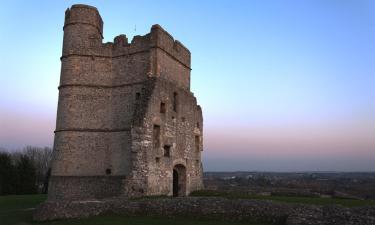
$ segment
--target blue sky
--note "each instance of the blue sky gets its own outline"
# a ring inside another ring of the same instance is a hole
[[[375,170],[375,58],[375,1],[328,0],[284,1],[273,0],[265,1],[104,1],[93,1],[3,1],[0,10],[0,128],[0,146],[15,149],[29,144],[43,146],[52,146],[56,112],[64,16],[65,9],[76,3],[90,4],[98,8],[104,21],[104,42],[111,41],[119,34],[125,34],[129,37],[148,33],[152,24],[159,24],[192,51],[192,89],[203,108],[205,123],[204,160],[206,170],[275,170],[279,171],[300,170]]]

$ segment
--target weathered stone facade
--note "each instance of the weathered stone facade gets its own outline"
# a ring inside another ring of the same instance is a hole
[[[49,201],[97,199],[118,196],[173,195],[182,196],[203,187],[201,153],[203,148],[202,132],[203,124],[202,111],[190,89],[190,51],[158,25],[152,26],[150,33],[143,36],[135,36],[130,44],[124,34],[115,37],[114,42],[102,43],[103,35],[103,22],[96,8],[85,5],[73,5],[65,14],[64,35],[58,109],[54,145],[54,153],[48,199]]]

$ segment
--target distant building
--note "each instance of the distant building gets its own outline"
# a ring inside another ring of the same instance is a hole
[[[111,42],[103,44],[103,23],[97,8],[85,5],[73,5],[65,14],[64,33],[61,74],[51,177],[48,196],[49,200],[86,199],[120,196],[168,195],[183,196],[203,187],[201,154],[203,138],[202,134],[203,124],[202,111],[190,89],[190,51],[158,25],[153,25],[150,33],[143,36],[135,36],[129,44],[126,35],[119,35]]]

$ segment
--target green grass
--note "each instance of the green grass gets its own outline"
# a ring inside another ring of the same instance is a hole
[[[228,224],[239,225],[245,224],[252,225],[267,225],[267,223],[263,223],[255,222],[251,223],[247,222],[238,222],[196,218],[184,218],[180,217],[172,218],[141,216],[105,215],[82,219],[57,220],[50,222],[38,223],[32,221],[32,214],[35,207],[46,199],[46,195],[13,195],[9,196],[0,196],[0,225],[14,225],[18,224],[29,225],[109,225],[170,225],[222,225]],[[371,205],[375,205],[375,201],[371,200],[361,200],[330,198],[304,197],[269,196],[249,195],[245,193],[235,192],[228,192],[210,191],[205,190],[191,193],[192,196],[204,196],[208,197],[212,196],[219,197],[224,197],[232,199],[251,199],[272,200],[277,202],[310,204],[321,205],[337,204],[349,207]],[[162,198],[160,195],[153,198]]]
[[[0,225],[8,225],[31,221],[33,208],[37,205],[42,202],[46,199],[46,195],[11,195],[7,196],[0,196]]]
[[[271,200],[276,202],[293,203],[297,203],[317,205],[330,205],[334,204],[349,207],[375,205],[375,200],[357,200],[353,199],[335,198],[330,198],[308,197],[304,197],[282,196],[270,196],[250,195],[245,193],[237,192],[223,192],[217,191],[203,190],[201,191],[196,191],[190,194],[192,195],[190,196],[222,197],[233,199],[248,199],[267,200]]]
[[[231,224],[236,225],[241,225],[245,224],[252,225],[269,225],[271,224],[255,222],[253,223],[245,222],[238,222],[218,220],[197,218],[184,218],[180,217],[172,218],[141,216],[106,215],[97,216],[85,219],[79,219],[59,220],[47,222],[33,222],[32,219],[33,208],[46,199],[46,195],[14,195],[10,196],[0,196],[0,225],[14,225],[18,224],[27,225],[227,225]]]

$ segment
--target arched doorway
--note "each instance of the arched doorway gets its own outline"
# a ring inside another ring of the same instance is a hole
[[[185,196],[186,194],[186,169],[184,165],[178,164],[173,169],[173,196]]]

